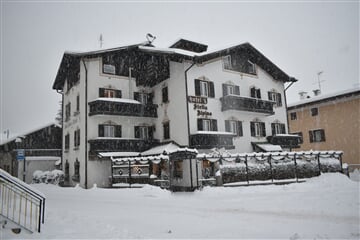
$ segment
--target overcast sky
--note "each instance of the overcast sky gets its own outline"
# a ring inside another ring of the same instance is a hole
[[[145,41],[146,32],[157,36],[154,45],[158,47],[167,47],[180,37],[201,42],[209,46],[209,50],[216,49],[239,43],[249,42],[289,75],[299,79],[288,91],[288,103],[295,102],[299,99],[298,92],[302,90],[310,92],[317,87],[318,72],[322,71],[321,80],[325,80],[321,85],[323,94],[330,93],[359,86],[359,1],[319,2],[315,3],[303,2],[230,2],[226,3],[216,2],[136,2],[78,2],[14,1],[1,0],[1,34],[0,128],[0,141],[5,139],[4,131],[10,129],[10,135],[23,133],[53,121],[59,108],[61,97],[52,87],[64,51],[68,50],[85,51],[99,48],[99,35],[103,35],[103,48],[132,44]]]

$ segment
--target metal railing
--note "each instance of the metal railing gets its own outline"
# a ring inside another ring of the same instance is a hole
[[[44,223],[45,205],[45,197],[25,183],[11,176],[2,170],[0,168],[0,215],[5,219],[10,221],[31,232],[35,231],[40,232],[41,228],[41,224]]]

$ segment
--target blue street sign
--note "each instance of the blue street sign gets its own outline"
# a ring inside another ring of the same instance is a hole
[[[25,150],[23,149],[17,149],[17,154],[16,159],[20,161],[25,159]]]

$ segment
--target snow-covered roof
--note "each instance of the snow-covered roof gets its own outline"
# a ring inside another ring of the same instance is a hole
[[[139,156],[140,154],[140,152],[101,152],[97,154],[101,157],[130,157]]]
[[[281,152],[282,150],[281,146],[280,145],[266,144],[257,144],[257,146],[267,152]]]
[[[61,157],[51,156],[27,156],[24,158],[28,161],[44,161],[48,160],[53,161],[57,161],[61,160]]]
[[[102,98],[97,98],[89,102],[100,101],[118,102],[129,103],[137,104],[141,104],[142,103],[136,100],[123,98],[110,98],[100,97]]]
[[[155,155],[161,154],[165,152],[168,153],[169,153],[174,150],[176,150],[180,147],[176,144],[172,143],[169,143],[164,145],[158,146],[157,146],[141,153],[142,156]]]
[[[346,89],[348,90],[337,91],[332,93],[326,94],[322,94],[314,97],[308,98],[305,99],[300,101],[288,104],[288,108],[295,108],[299,106],[310,104],[333,99],[346,96],[346,95],[360,93],[360,87],[356,87],[358,88]]]
[[[30,134],[38,131],[44,128],[45,128],[55,125],[53,126],[57,127],[61,128],[62,127],[58,124],[54,122],[50,122],[52,123],[48,123],[48,124],[37,127],[22,134],[20,134],[5,140],[1,142],[0,141],[0,145],[3,145],[11,142],[17,139],[17,138],[24,137]]]

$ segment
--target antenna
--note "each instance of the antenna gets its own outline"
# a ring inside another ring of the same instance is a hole
[[[318,77],[318,84],[320,92],[321,92],[321,82],[324,82],[326,80],[320,80],[320,76],[323,72],[324,71],[320,71],[317,73]]]
[[[100,44],[100,48],[102,48],[103,42],[103,36],[104,35],[100,34],[99,41]]]

